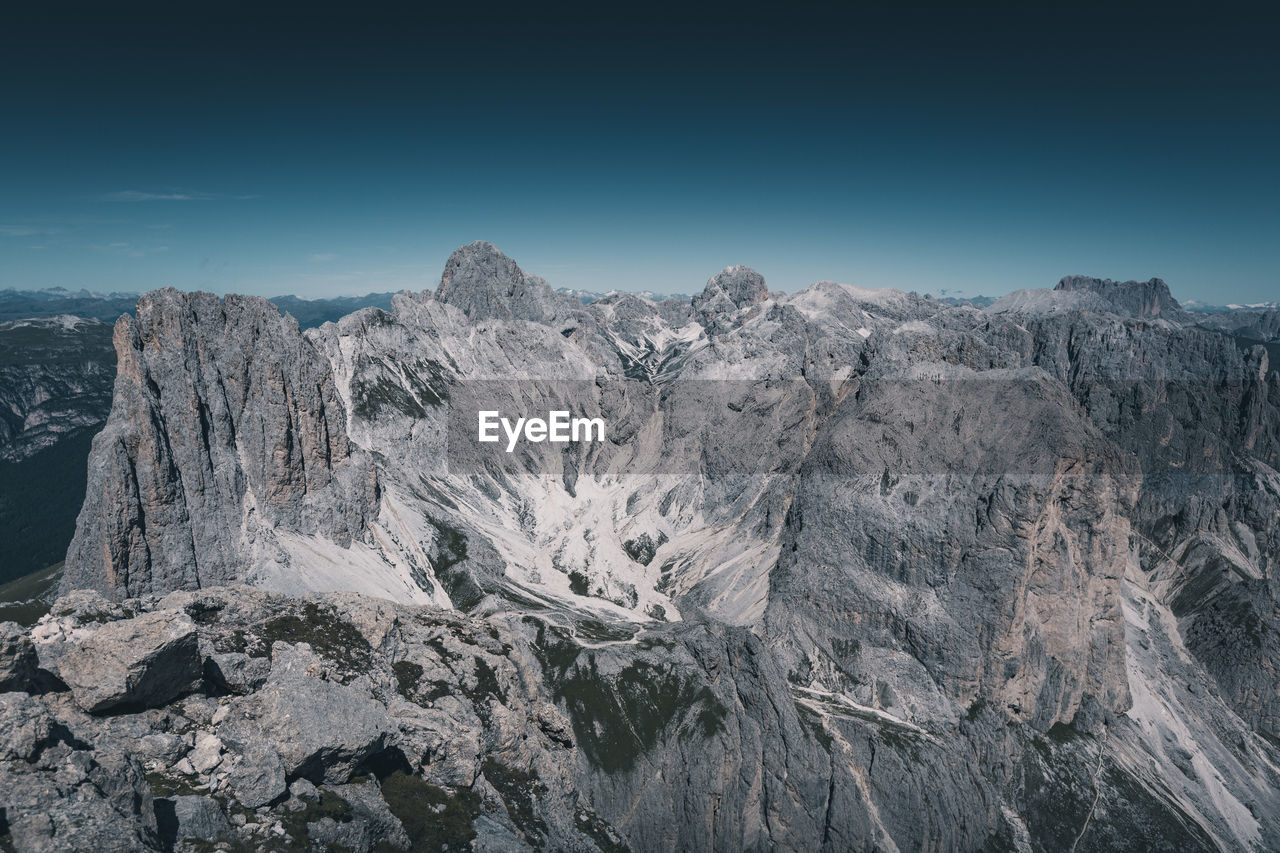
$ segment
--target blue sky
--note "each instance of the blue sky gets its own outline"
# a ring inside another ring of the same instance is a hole
[[[0,115],[0,286],[142,290],[170,284],[186,289],[320,296],[434,286],[452,248],[485,238],[557,286],[691,292],[725,264],[750,263],[777,289],[793,291],[821,278],[937,293],[994,294],[1052,284],[1065,273],[1167,280],[1179,298],[1246,302],[1280,297],[1280,70],[1260,22],[1222,4],[1197,12],[1114,6],[876,6],[831,13],[816,5],[543,7],[493,5],[432,15],[373,4],[351,8],[226,6],[188,11],[126,6],[24,9],[0,38]]]

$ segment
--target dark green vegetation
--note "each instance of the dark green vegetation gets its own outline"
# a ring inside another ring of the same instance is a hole
[[[846,664],[852,664],[856,661],[861,650],[861,643],[856,639],[849,639],[836,637],[831,639],[831,648],[834,655],[839,662]]]
[[[339,823],[349,823],[353,817],[351,804],[332,790],[321,788],[319,792],[319,797],[313,800],[304,800],[305,807],[297,811],[285,813],[282,821],[288,838],[292,840],[297,848],[306,849],[309,839],[308,824],[329,818]]]
[[[461,530],[439,520],[427,518],[428,522],[436,529],[438,535],[432,560],[432,566],[437,579],[444,588],[455,607],[465,611],[477,605],[484,597],[484,592],[469,573],[456,566],[466,560],[468,555],[467,538]]]
[[[474,670],[476,682],[475,688],[468,694],[473,703],[485,702],[491,697],[505,703],[507,698],[498,681],[496,673],[481,657],[475,657],[474,662]]]
[[[424,671],[423,667],[411,661],[403,660],[392,663],[392,670],[397,682],[397,688],[400,695],[412,702],[423,704],[435,701],[451,692],[451,686],[448,681],[432,680],[429,689],[423,689],[422,678]]]
[[[675,667],[637,660],[613,675],[600,672],[596,651],[580,648],[559,629],[541,625],[535,647],[556,700],[565,704],[578,744],[592,765],[608,773],[631,770],[639,757],[654,747],[664,737],[676,732],[680,736],[710,738],[722,729],[727,710],[705,685],[678,672]]]
[[[406,698],[411,699],[419,684],[424,671],[420,665],[403,659],[392,664],[392,669],[397,681],[398,692]]]
[[[610,624],[596,619],[584,618],[575,623],[575,634],[579,639],[594,643],[627,641],[633,638],[639,629],[638,624],[621,622],[616,624]]]
[[[607,822],[602,819],[592,811],[582,810],[575,814],[575,825],[578,830],[589,837],[603,853],[630,853],[630,848],[626,844],[621,835]]]
[[[480,799],[477,793],[469,789],[459,789],[452,794],[413,775],[397,770],[381,780],[381,793],[390,810],[401,822],[412,842],[414,851],[429,852],[469,850],[471,841],[477,836],[471,823],[480,813]]]
[[[186,780],[181,777],[153,771],[146,774],[146,778],[154,795],[158,798],[204,794],[200,790],[194,787]]]
[[[5,532],[0,538],[0,583],[25,576],[62,561],[74,533],[76,519],[83,501],[87,482],[87,461],[92,440],[101,425],[95,425],[70,432],[57,443],[17,462],[0,462],[0,529]]]
[[[643,533],[634,539],[628,540],[623,543],[623,549],[634,562],[647,566],[653,559],[657,551],[667,540],[667,535],[660,533],[656,540],[647,533]]]
[[[1224,586],[1199,604],[1197,617],[1189,626],[1186,637],[1187,646],[1207,663],[1225,663],[1230,670],[1230,661],[1256,657],[1264,647],[1275,646],[1280,639],[1259,610],[1269,603],[1264,581],[1247,581]]]
[[[360,418],[373,421],[384,410],[393,410],[417,419],[427,415],[424,405],[439,406],[450,398],[444,365],[429,359],[400,366],[404,378],[410,387],[405,389],[394,377],[382,374],[371,380],[359,375],[351,381],[352,409]]]
[[[974,722],[981,716],[983,712],[988,706],[987,700],[980,696],[973,700],[966,712],[965,719],[969,722]]]
[[[340,669],[339,676],[345,681],[368,669],[372,660],[372,648],[361,633],[333,609],[308,601],[297,615],[293,613],[277,616],[247,629],[237,629],[214,643],[219,651],[244,653],[258,657],[270,657],[272,644],[277,641],[293,644],[308,643],[316,654],[336,663]],[[209,615],[203,614],[197,619],[210,620]]]
[[[485,777],[501,795],[509,816],[533,846],[540,849],[547,832],[547,824],[537,815],[534,805],[537,798],[546,792],[546,786],[540,781],[536,772],[521,771],[507,766],[489,757],[483,764],[482,771]]]
[[[355,414],[365,420],[376,420],[381,412],[388,410],[394,410],[411,417],[419,418],[425,416],[426,412],[407,390],[388,377],[378,377],[375,381],[353,380],[351,384],[352,407]]]
[[[834,743],[834,738],[827,730],[822,717],[818,712],[802,702],[796,701],[795,706],[801,723],[829,753]]]
[[[401,368],[406,379],[419,399],[428,405],[437,406],[443,405],[449,398],[446,367],[433,359],[419,359],[412,364],[402,364]]]
[[[1189,578],[1169,605],[1174,615],[1180,618],[1196,612],[1221,588],[1230,584],[1234,579],[1232,566],[1224,559],[1217,557],[1210,559],[1193,575]]]
[[[1064,725],[1056,725],[1047,736],[1033,736],[1021,762],[1024,804],[1021,810],[1036,849],[1049,850],[1091,850],[1198,851],[1218,848],[1195,822],[1156,795],[1104,756],[1099,770],[1099,739]],[[1092,808],[1094,817],[1085,826]]]
[[[62,575],[62,563],[59,562],[40,571],[22,577],[16,580],[0,585],[0,621],[13,621],[24,626],[31,626],[49,610],[48,598],[55,594]]]
[[[1049,730],[1045,736],[1053,743],[1057,745],[1064,745],[1069,744],[1078,739],[1089,737],[1073,726],[1060,722],[1056,722]]]

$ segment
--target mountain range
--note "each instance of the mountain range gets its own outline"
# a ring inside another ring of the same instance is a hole
[[[454,252],[435,292],[407,293],[309,329],[265,299],[163,290],[144,294],[113,329],[116,364],[110,411],[89,452],[87,482],[56,603],[34,627],[7,626],[0,647],[0,836],[17,849],[89,848],[196,849],[203,843],[269,848],[653,850],[1264,850],[1280,848],[1280,579],[1280,382],[1268,316],[1185,312],[1162,281],[1121,282],[1077,276],[977,306],[827,282],[784,296],[748,267],[726,267],[689,300],[610,294],[583,304],[481,241]],[[605,421],[604,442],[483,448],[474,441],[477,412],[543,413],[558,408]]]

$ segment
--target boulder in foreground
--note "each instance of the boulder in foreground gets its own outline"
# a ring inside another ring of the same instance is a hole
[[[121,708],[159,706],[193,688],[201,678],[201,662],[195,625],[184,615],[176,615],[171,612],[152,612],[133,619],[107,624],[79,642],[60,659],[58,666],[61,677],[71,690],[77,704],[91,714]]]
[[[14,622],[0,622],[0,692],[20,690],[24,690],[34,678],[37,667],[37,658],[34,646],[22,627]]]

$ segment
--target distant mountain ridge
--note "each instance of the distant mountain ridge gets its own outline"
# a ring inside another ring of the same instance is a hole
[[[53,288],[46,290],[0,290],[0,322],[65,314],[94,319],[109,323],[113,322],[118,316],[131,310],[137,299],[137,294],[119,293],[96,293],[85,290],[74,292],[61,288]]]
[[[649,290],[630,291],[624,290],[597,291],[562,287],[556,288],[556,292],[578,299],[582,304],[587,305],[611,296],[627,294],[636,296],[650,301],[659,302],[666,300],[691,301],[692,296],[684,293],[664,294]]]
[[[70,315],[112,323],[120,316],[134,310],[139,294],[124,292],[103,293],[84,289],[75,292],[60,286],[41,290],[0,289],[0,322],[64,315]],[[361,295],[309,299],[291,295],[271,297],[270,301],[282,311],[292,314],[304,329],[334,321],[361,308],[370,307],[389,309],[393,292],[379,292]]]
[[[61,561],[74,528],[76,514],[83,495],[90,442],[110,412],[116,365],[111,326],[98,320],[58,315],[50,317],[0,322],[0,531],[0,584]]]
[[[327,322],[335,322],[342,317],[361,309],[371,307],[390,310],[394,292],[372,292],[361,296],[346,296],[310,299],[289,295],[270,297],[269,300],[281,310],[293,316],[302,328],[313,328]]]

